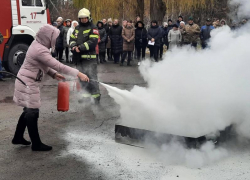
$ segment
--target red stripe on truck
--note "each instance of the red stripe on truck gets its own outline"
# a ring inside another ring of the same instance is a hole
[[[16,0],[17,7],[18,19],[18,24],[21,25],[21,21],[20,12],[20,7],[19,0]]]
[[[3,59],[4,47],[6,43],[11,35],[12,20],[12,16],[11,1],[9,0],[0,0],[1,3],[0,8],[0,31],[4,38],[2,44],[0,44],[0,56],[3,61]]]
[[[47,24],[50,24],[51,26],[50,13],[50,12],[48,8],[46,9],[47,15]]]

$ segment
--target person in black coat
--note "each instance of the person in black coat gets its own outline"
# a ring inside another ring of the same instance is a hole
[[[141,56],[143,61],[145,59],[145,55],[146,49],[148,43],[147,36],[147,31],[144,27],[144,23],[142,21],[138,21],[135,26],[136,30],[135,31],[135,45],[137,53],[138,65],[140,65]]]
[[[168,33],[167,30],[168,25],[165,21],[163,24],[164,25],[160,27],[162,32],[162,36],[161,41],[160,48],[159,52],[160,50],[160,58],[162,61],[163,51],[163,47],[165,43],[166,45],[166,37]]]
[[[68,31],[71,27],[71,19],[67,19],[65,20],[64,33],[64,46],[66,59],[66,63],[69,63],[69,47],[67,43],[67,35]]]
[[[172,28],[173,30],[173,23],[171,19],[168,20],[168,25],[167,29],[168,33]]]
[[[103,24],[103,27],[106,31],[107,34],[109,31],[109,27],[107,23],[107,20],[105,19],[102,20]]]
[[[168,31],[169,33],[168,28],[168,24],[169,23],[165,22],[164,21],[162,29],[163,31],[163,40],[165,45],[168,46]]]
[[[58,26],[57,27],[60,31],[60,33],[56,41],[56,50],[57,56],[59,61],[62,62],[63,59],[62,59],[64,47],[64,31],[63,22],[63,18],[61,17],[59,17],[56,22],[57,22]]]
[[[162,35],[162,31],[160,27],[158,26],[158,22],[155,20],[154,19],[151,23],[151,26],[148,31],[148,36],[147,36],[149,41],[154,42],[154,45],[149,45],[150,53],[150,58],[154,57],[155,61],[158,62],[158,58],[159,50],[161,43]]]
[[[109,29],[110,29],[109,24],[108,24],[106,19],[104,19],[102,20],[103,24],[103,28],[105,29],[106,33],[107,34],[105,43],[107,44],[108,43],[108,39]]]
[[[122,26],[119,25],[119,22],[117,18],[116,20],[115,18],[114,23],[110,29],[109,34],[111,41],[111,46],[112,52],[114,59],[114,63],[117,64],[119,63],[121,54],[123,51],[123,46],[122,29],[123,29]]]
[[[100,39],[100,40],[98,44],[99,48],[99,55],[100,63],[106,62],[105,58],[106,46],[106,42],[107,36],[106,31],[104,27],[104,25],[102,21],[98,21],[97,25],[99,33]]]
[[[180,26],[180,22],[183,21],[183,17],[180,15],[178,18],[177,22],[176,23],[179,28]]]

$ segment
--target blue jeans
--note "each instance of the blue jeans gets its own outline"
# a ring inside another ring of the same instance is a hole
[[[2,65],[1,56],[0,59],[0,71],[2,71]],[[0,72],[0,79],[4,77],[2,75]]]

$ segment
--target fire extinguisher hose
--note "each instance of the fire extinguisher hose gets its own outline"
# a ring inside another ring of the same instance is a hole
[[[28,87],[24,81],[23,81],[15,75],[9,72],[4,71],[0,71],[1,74],[8,74],[14,77],[20,81],[21,83],[27,87]]]

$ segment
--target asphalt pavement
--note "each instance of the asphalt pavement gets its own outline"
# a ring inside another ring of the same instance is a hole
[[[195,150],[190,150],[182,149],[177,146],[172,147],[164,146],[163,151],[156,149],[146,149],[126,145],[115,142],[115,124],[120,116],[119,107],[109,95],[105,88],[100,86],[102,96],[100,105],[82,104],[78,104],[78,95],[71,82],[70,105],[70,110],[67,112],[57,112],[57,81],[46,77],[41,89],[42,99],[42,106],[40,110],[39,129],[41,138],[44,143],[53,146],[53,150],[49,152],[33,152],[30,147],[12,145],[11,143],[18,119],[22,112],[22,108],[15,105],[12,100],[14,88],[14,79],[8,79],[4,82],[0,82],[0,180],[92,180],[126,180],[130,179],[141,180],[150,180],[154,179],[171,180],[214,180],[218,179],[223,180],[248,180],[250,172],[249,167],[250,161],[249,144],[237,148],[227,149],[223,151],[219,150],[214,150],[212,154]],[[99,75],[99,81],[123,89],[130,90],[134,85],[145,86],[146,85],[138,70],[137,62],[135,60],[132,67],[122,66],[109,62],[98,66]],[[189,158],[189,162],[194,162],[210,156],[209,159],[218,159],[218,154],[224,153],[223,158],[198,168],[188,166],[183,160],[179,161],[180,157]],[[24,137],[29,141],[27,130]]]
[[[114,131],[115,123],[119,117],[119,107],[109,95],[105,88],[100,86],[102,96],[100,105],[98,106],[91,104],[79,104],[78,99],[79,95],[74,88],[74,84],[71,82],[70,109],[68,112],[57,112],[57,81],[46,77],[41,90],[42,106],[40,110],[39,129],[41,138],[44,143],[53,146],[53,150],[49,152],[32,152],[30,147],[12,145],[11,142],[19,116],[22,112],[22,108],[15,105],[16,104],[12,101],[14,89],[14,79],[8,79],[4,82],[0,82],[0,135],[0,179],[8,179],[12,180],[17,179],[21,180],[36,179],[90,179],[107,179],[107,175],[103,172],[98,170],[101,166],[108,166],[104,163],[99,165],[97,157],[96,164],[97,168],[90,162],[84,160],[84,157],[78,157],[69,151],[74,150],[74,145],[70,145],[74,141],[80,150],[88,152],[93,148],[97,148],[101,149],[105,145],[107,141],[114,143]],[[138,69],[135,62],[133,67],[122,67],[109,61],[108,63],[98,65],[99,79],[100,82],[107,83],[122,89],[130,89],[135,85],[145,84],[138,72]],[[24,137],[29,141],[27,130]],[[105,140],[94,140],[99,137]],[[79,138],[69,136],[79,135]]]

